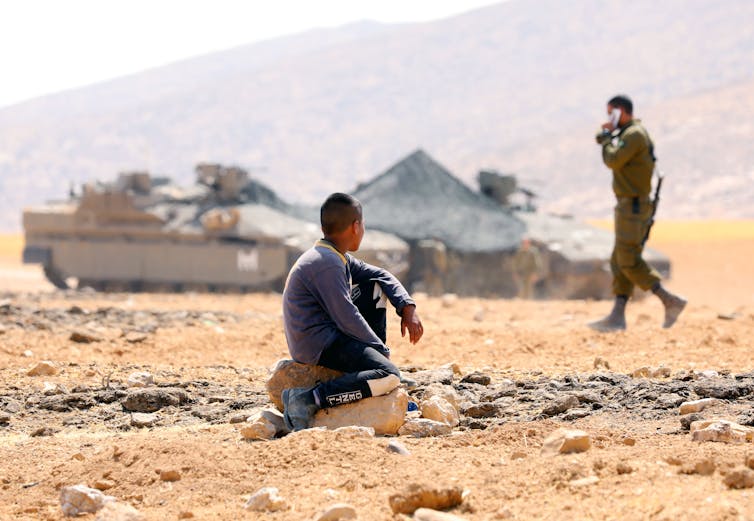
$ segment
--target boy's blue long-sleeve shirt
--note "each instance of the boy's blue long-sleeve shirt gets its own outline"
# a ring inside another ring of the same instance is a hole
[[[325,348],[331,345],[340,332],[374,347],[384,347],[383,343],[372,330],[351,300],[351,282],[353,278],[360,279],[367,278],[379,283],[384,293],[400,315],[404,306],[415,303],[400,282],[386,270],[366,263],[348,254],[343,255],[328,241],[320,240],[313,247],[302,254],[291,269],[283,295],[283,310],[284,328],[290,354],[295,361],[308,364],[316,364]]]

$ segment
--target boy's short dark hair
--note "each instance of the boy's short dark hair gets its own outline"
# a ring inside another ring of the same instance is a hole
[[[630,98],[626,95],[616,95],[608,101],[608,104],[616,108],[619,108],[629,115],[633,115],[633,104]]]
[[[342,193],[332,193],[325,201],[322,205],[320,211],[320,220],[323,233],[327,236],[333,234],[341,232],[347,228],[355,221],[361,219],[362,215],[362,208],[361,204],[357,199],[350,195]]]

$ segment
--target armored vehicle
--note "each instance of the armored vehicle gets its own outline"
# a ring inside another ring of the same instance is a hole
[[[58,288],[87,287],[105,291],[204,291],[237,292],[282,289],[288,272],[295,259],[321,235],[317,224],[298,216],[312,212],[302,212],[278,198],[274,192],[249,176],[245,170],[213,164],[201,164],[196,167],[196,183],[186,189],[165,178],[155,178],[144,172],[122,173],[115,182],[86,184],[78,194],[72,192],[67,200],[24,210],[23,218],[26,244],[23,255],[24,262],[41,264],[48,279]],[[367,261],[384,266],[400,276],[408,270],[408,245],[388,232],[368,231],[358,256]]]

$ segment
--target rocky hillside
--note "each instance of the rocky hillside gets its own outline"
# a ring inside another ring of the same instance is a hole
[[[609,180],[591,136],[604,114],[604,101],[616,92],[629,92],[654,137],[662,167],[669,177],[661,215],[667,217],[754,217],[754,156],[749,149],[754,130],[749,114],[754,107],[754,3],[744,0],[685,0],[617,2],[540,0],[514,0],[444,20],[428,23],[392,26],[364,23],[265,42],[202,57],[104,83],[35,100],[0,110],[0,229],[18,230],[21,207],[64,195],[72,182],[111,177],[121,170],[143,169],[189,181],[194,163],[205,160],[241,164],[290,201],[314,202],[330,191],[352,189],[420,146],[470,184],[480,166],[518,173],[524,183],[541,194],[541,207],[586,217],[609,216]]]

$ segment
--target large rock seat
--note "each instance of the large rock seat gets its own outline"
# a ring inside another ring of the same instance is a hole
[[[408,393],[400,387],[385,395],[368,398],[352,403],[318,411],[314,419],[312,427],[324,427],[332,429],[348,426],[372,427],[377,435],[395,435],[404,423],[408,404]],[[281,360],[275,366],[266,386],[270,399],[278,409],[283,410],[282,391],[287,388],[300,387],[311,387],[321,382],[340,377],[343,373],[322,367],[296,363],[291,360]]]

